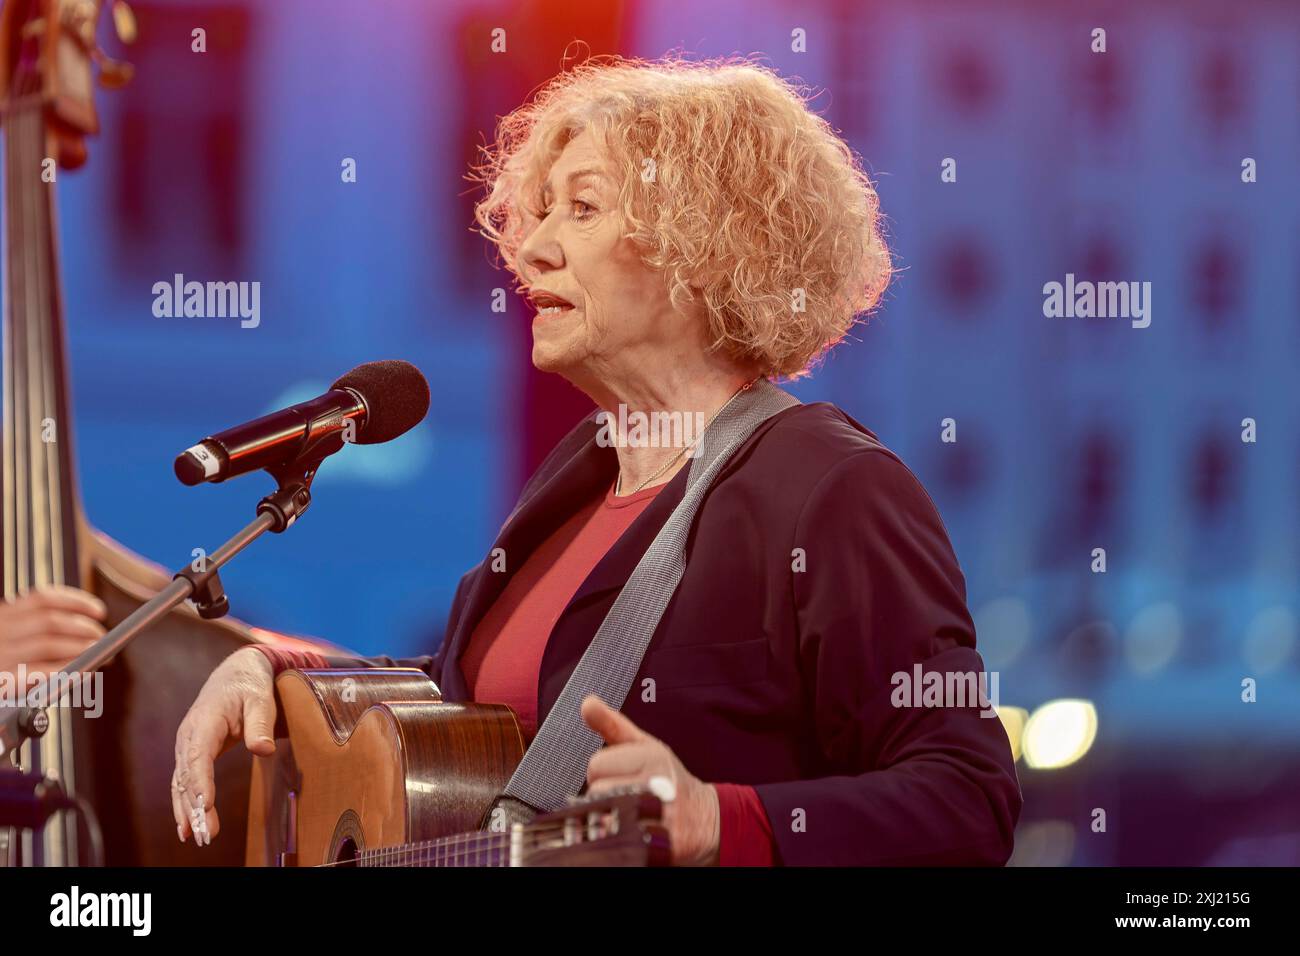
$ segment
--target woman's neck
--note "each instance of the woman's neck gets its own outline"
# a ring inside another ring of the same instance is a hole
[[[624,495],[669,481],[692,460],[700,436],[710,421],[755,375],[731,366],[707,370],[707,374],[683,374],[683,370],[666,370],[659,376],[636,375],[598,390],[601,396],[592,395],[605,414],[598,440],[614,446],[619,462],[619,494]]]

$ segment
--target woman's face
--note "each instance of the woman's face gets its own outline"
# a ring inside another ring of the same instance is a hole
[[[623,221],[617,207],[618,177],[594,138],[585,131],[570,141],[548,173],[539,224],[528,234],[519,251],[519,266],[537,313],[533,320],[533,364],[540,370],[560,373],[580,387],[619,392],[630,382],[655,375],[686,348],[699,348],[700,323],[672,307],[664,274],[643,264],[634,244],[624,237]]]

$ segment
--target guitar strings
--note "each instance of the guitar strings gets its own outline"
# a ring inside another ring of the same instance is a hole
[[[361,851],[358,862],[379,862],[401,858],[408,855],[433,854],[433,858],[447,860],[464,860],[473,854],[494,849],[509,849],[511,837],[510,833],[472,833],[416,842],[395,847],[380,847]],[[525,839],[532,842],[534,847],[543,835],[564,830],[565,823],[542,824],[525,831]],[[323,864],[323,866],[336,866],[340,863]]]
[[[439,862],[455,862],[468,861],[473,855],[499,849],[507,851],[507,860],[512,835],[508,833],[474,833],[406,844],[395,847],[384,847],[362,850],[355,860],[336,861],[316,865],[321,868],[352,866],[381,865],[387,861],[410,858],[411,862],[400,864],[409,866],[434,865]],[[531,827],[525,830],[524,838],[528,845],[524,849],[537,849],[545,837],[561,833],[570,827],[585,829],[585,825],[561,821]]]

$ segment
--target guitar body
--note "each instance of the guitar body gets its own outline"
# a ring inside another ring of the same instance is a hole
[[[255,758],[248,816],[247,863],[254,866],[636,866],[668,865],[671,853],[660,796],[638,786],[570,800],[569,806],[506,826],[481,827],[523,755],[525,744],[513,711],[504,705],[444,703],[436,686],[418,669],[385,669],[285,671],[275,681],[285,739],[278,739],[275,756]],[[491,823],[503,823],[493,810]]]
[[[444,703],[437,687],[421,671],[404,669],[334,670],[286,671],[276,679],[278,705],[289,738],[277,740],[277,755],[253,760],[246,862],[254,866],[285,865],[312,866],[350,860],[357,851],[430,840],[475,830],[522,757],[525,742],[513,712],[504,705]]]

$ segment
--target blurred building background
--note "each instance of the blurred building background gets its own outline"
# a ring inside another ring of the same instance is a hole
[[[90,521],[134,550],[171,567],[243,525],[268,483],[257,478],[187,490],[171,474],[172,457],[205,434],[321,392],[343,371],[372,358],[405,357],[428,374],[434,405],[424,426],[389,446],[348,449],[322,469],[311,514],[286,536],[261,541],[224,574],[236,615],[265,627],[317,635],[367,653],[419,654],[437,646],[458,576],[482,558],[529,470],[587,406],[577,392],[532,372],[525,310],[491,311],[492,290],[510,285],[472,229],[466,167],[500,116],[560,69],[567,44],[578,38],[594,53],[764,54],[769,64],[819,91],[815,104],[861,154],[878,185],[900,271],[882,310],[795,392],[806,401],[834,400],[904,458],[939,506],[964,569],[987,668],[1000,672],[1000,704],[1032,716],[1020,768],[1026,799],[1017,864],[1300,863],[1300,515],[1296,492],[1300,468],[1300,6],[1278,0],[1082,4],[1017,2],[627,2],[139,0],[134,84],[100,99],[103,127],[85,171],[60,176],[61,225],[81,482]],[[261,282],[261,326],[242,330],[237,320],[154,318],[152,285],[181,273],[188,279]],[[1042,286],[1070,272],[1082,279],[1152,282],[1153,322],[1044,318]],[[1258,703],[1241,702],[1243,678],[1258,681]],[[207,30],[207,53],[191,53],[191,30]],[[940,182],[941,162],[957,159],[958,182]],[[1107,30],[1107,53],[1090,52],[1094,27]],[[1258,183],[1242,183],[1243,158],[1258,162]],[[939,441],[944,418],[957,421],[957,443]],[[1258,442],[1242,443],[1242,419],[1256,419]],[[1092,573],[1093,548],[1106,548],[1107,572]],[[506,30],[506,52],[490,51],[495,28]],[[346,158],[356,160],[357,182],[341,182]],[[806,53],[791,50],[794,30],[806,31]]]

